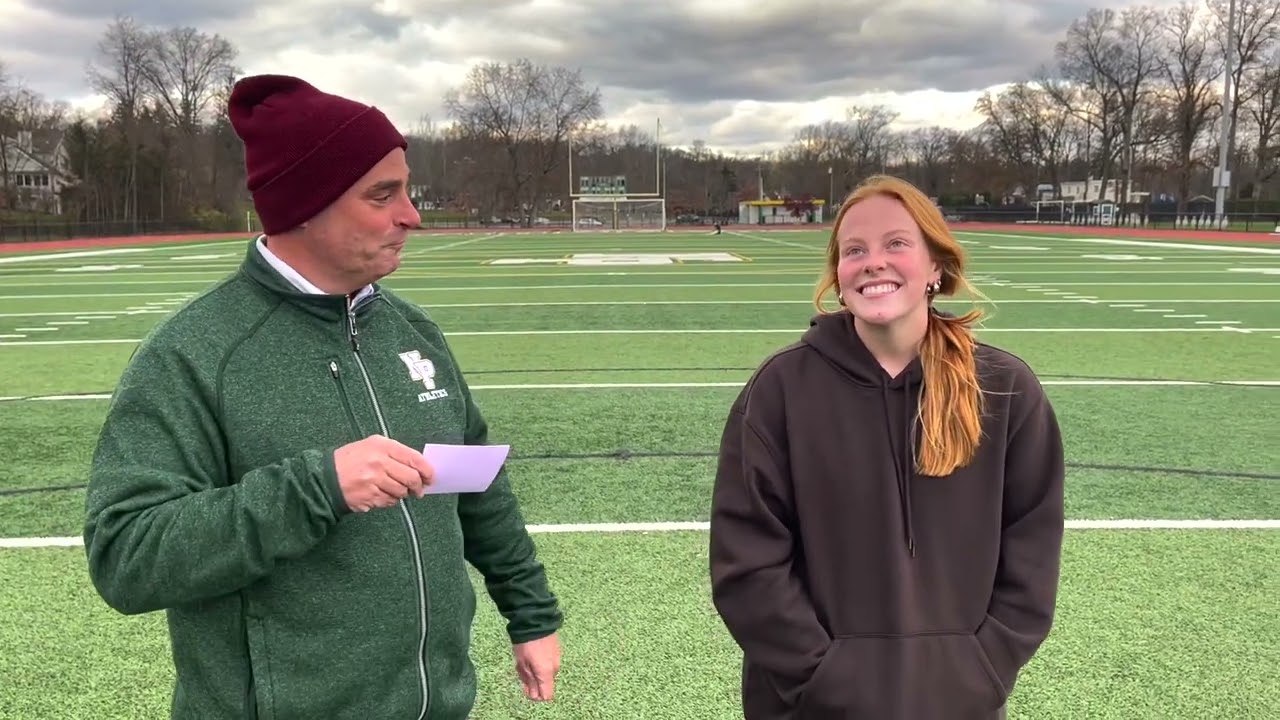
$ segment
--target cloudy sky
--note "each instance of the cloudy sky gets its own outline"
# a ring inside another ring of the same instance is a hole
[[[0,0],[0,61],[28,87],[85,108],[98,104],[84,78],[100,35],[117,13],[129,14],[142,24],[160,27],[187,25],[226,36],[240,51],[238,64],[244,71],[298,74],[328,91],[351,95],[384,108],[402,127],[412,127],[424,113],[446,122],[441,97],[476,61],[524,58],[582,69],[588,82],[601,87],[607,120],[650,128],[661,118],[666,143],[686,144],[698,139],[725,151],[755,152],[785,144],[802,124],[842,118],[850,103],[883,102],[900,111],[902,127],[935,124],[964,129],[977,123],[973,103],[984,89],[1019,80],[1052,57],[1053,47],[1072,20],[1092,6],[1124,6],[1120,0],[668,0]]]

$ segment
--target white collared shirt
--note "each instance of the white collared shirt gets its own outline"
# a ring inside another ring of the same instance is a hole
[[[284,261],[270,251],[265,242],[265,236],[260,235],[257,240],[256,247],[266,261],[296,288],[300,291],[309,294],[329,294],[317,287]],[[353,305],[374,291],[372,285],[366,285],[349,304]]]

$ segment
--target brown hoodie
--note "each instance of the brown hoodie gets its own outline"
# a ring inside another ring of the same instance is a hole
[[[1054,413],[1034,373],[1014,355],[980,343],[976,353],[980,384],[986,394],[983,443],[973,463],[942,479],[915,473],[913,457],[919,434],[915,419],[922,376],[918,358],[897,378],[889,378],[854,332],[849,313],[816,316],[802,340],[775,353],[754,374],[731,409],[723,435],[711,517],[710,562],[714,605],[744,654],[742,698],[746,720],[985,720],[997,717],[1019,673],[1049,633],[1054,614],[1063,530],[1064,449]]]

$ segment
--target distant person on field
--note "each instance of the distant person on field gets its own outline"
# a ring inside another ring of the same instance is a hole
[[[714,605],[744,655],[742,702],[746,720],[982,720],[1002,717],[1017,677],[1050,632],[1055,610],[1063,532],[1064,447],[1054,412],[1034,373],[1017,356],[974,340],[971,327],[979,312],[958,317],[937,311],[933,301],[966,286],[963,253],[936,209],[920,191],[897,179],[875,176],[855,191],[837,214],[817,295],[818,312],[801,340],[774,353],[761,365],[732,406],[724,432],[711,512],[710,567]],[[824,300],[833,291],[841,309],[827,312]]]
[[[408,231],[421,221],[407,194],[406,141],[378,109],[323,92],[296,78],[270,75],[242,79],[230,95],[229,118],[244,145],[248,185],[265,232],[249,245],[240,268],[152,330],[120,378],[93,458],[84,539],[92,582],[109,605],[124,614],[167,611],[176,673],[173,718],[376,718],[462,720],[473,710],[477,678],[468,652],[476,600],[466,562],[479,569],[507,626],[524,692],[535,700],[550,700],[561,655],[556,635],[562,618],[504,471],[483,494],[424,494],[433,482],[432,460],[421,453],[426,443],[486,444],[487,427],[441,330],[425,312],[376,283],[398,267]]]

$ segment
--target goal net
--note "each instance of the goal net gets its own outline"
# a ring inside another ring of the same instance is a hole
[[[666,229],[666,212],[665,199],[661,197],[634,198],[602,196],[598,197],[581,197],[573,199],[573,230],[579,232],[638,231],[661,231]]]
[[[1064,200],[1058,200],[1039,200],[1034,203],[1036,211],[1035,223],[1064,224],[1070,220],[1066,205]]]

